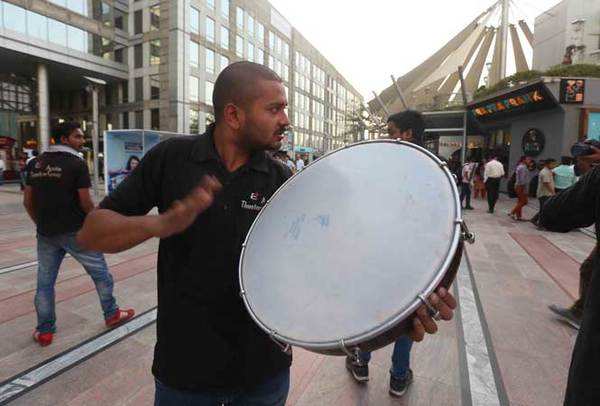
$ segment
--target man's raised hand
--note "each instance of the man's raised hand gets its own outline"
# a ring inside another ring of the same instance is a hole
[[[160,238],[166,238],[183,232],[194,222],[198,215],[207,209],[211,206],[217,193],[221,190],[222,186],[215,176],[204,176],[199,186],[192,190],[187,196],[180,200],[175,201],[167,211],[156,217],[151,227],[153,236]]]

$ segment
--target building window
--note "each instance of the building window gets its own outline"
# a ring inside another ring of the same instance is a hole
[[[144,99],[143,92],[143,77],[142,77],[135,78],[134,84],[135,86],[135,100],[136,102],[145,100]]]
[[[48,19],[44,16],[27,10],[27,27],[28,35],[42,40],[47,41],[48,39]]]
[[[150,87],[151,99],[154,100],[158,100],[160,97],[160,82],[159,75],[153,75],[151,76],[150,77]]]
[[[215,70],[214,68],[215,62],[215,56],[214,51],[210,50],[211,49],[206,49],[205,62],[206,72],[213,74],[214,74]]]
[[[213,104],[212,99],[214,87],[214,83],[206,80],[205,85],[205,104],[212,106]]]
[[[24,8],[18,7],[10,3],[4,2],[4,28],[18,32],[25,33],[26,29],[26,11]]]
[[[161,41],[159,40],[154,40],[150,41],[150,65],[156,65],[160,64],[160,51]]]
[[[274,50],[275,48],[275,34],[273,32],[269,32],[269,48],[270,50]]]
[[[69,48],[82,52],[87,52],[88,40],[88,34],[87,32],[75,27],[67,25],[67,44]]]
[[[243,58],[244,54],[243,49],[244,48],[243,39],[241,36],[237,35],[236,36],[236,55],[241,58]]]
[[[123,52],[124,48],[119,48],[121,49],[116,49],[114,53],[114,57],[115,61],[120,63],[124,63],[124,54]]]
[[[160,113],[159,109],[151,109],[151,129],[154,130],[159,130],[160,128]]]
[[[265,32],[264,25],[259,22],[257,22],[257,29],[256,31],[258,40],[261,45],[264,45],[264,34]]]
[[[230,4],[229,0],[221,0],[221,13],[223,17],[225,20],[229,20],[229,16]]]
[[[225,55],[220,55],[220,69],[219,73],[226,67],[228,66],[230,62],[228,57],[224,56]]]
[[[250,35],[253,36],[255,35],[255,31],[254,18],[250,15],[248,15],[248,23],[247,30]]]
[[[190,100],[193,102],[198,102],[199,100],[199,80],[198,78],[194,76],[190,76]]]
[[[247,60],[250,61],[254,61],[255,56],[254,53],[254,46],[252,43],[248,43],[248,51]]]
[[[129,103],[129,82],[127,81],[123,81],[121,87],[122,85],[122,103]]]
[[[66,25],[63,23],[49,18],[48,23],[48,29],[50,42],[59,45],[66,47],[67,45]],[[5,19],[6,17],[6,5],[9,3],[5,3]],[[8,28],[6,24],[5,22],[5,27]]]
[[[149,8],[150,16],[150,30],[152,31],[156,31],[160,29],[160,5],[155,5],[155,6]]]
[[[115,8],[114,11],[114,27],[122,30],[127,31],[127,26],[128,14],[122,11]]]
[[[255,62],[260,64],[264,64],[264,52],[262,49],[258,48],[256,49]]]
[[[211,42],[214,42],[215,32],[215,23],[213,19],[207,16],[206,21],[206,29],[205,36],[206,34],[206,39]]]
[[[197,110],[191,109],[190,112],[190,133],[193,134],[198,134],[199,132],[199,111]]]
[[[236,7],[236,23],[237,27],[241,30],[243,30],[244,26],[244,10],[240,7]]]
[[[212,10],[214,10],[215,6],[215,1],[213,0],[206,0],[207,7]]]
[[[195,8],[194,7],[190,7],[190,30],[192,33],[199,34],[199,27],[200,15],[199,11]]]
[[[221,26],[220,41],[221,47],[228,50],[229,48],[229,29],[223,26]]]
[[[199,67],[199,44],[193,41],[190,41],[190,63],[192,67],[197,68]]]
[[[122,112],[122,128],[125,129],[129,129],[129,114],[128,112],[124,112],[123,114]]]
[[[134,68],[142,68],[143,66],[143,44],[139,44],[134,46]]]
[[[138,110],[140,111],[135,111],[135,127],[138,129],[144,129],[144,114],[143,110]]]
[[[139,34],[143,33],[143,16],[142,11],[144,10],[136,10],[134,14],[134,34]]]

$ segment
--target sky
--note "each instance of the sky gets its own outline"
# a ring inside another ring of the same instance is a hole
[[[337,69],[367,100],[371,99],[373,90],[379,92],[391,84],[390,75],[401,76],[417,66],[434,53],[488,7],[494,4],[496,0],[370,0],[366,1],[346,0],[270,0],[271,4],[327,58]],[[525,18],[533,31],[535,17],[557,4],[560,0],[511,0],[515,5],[512,9],[511,22]],[[531,53],[531,47],[524,50]],[[509,62],[509,75],[511,67]]]

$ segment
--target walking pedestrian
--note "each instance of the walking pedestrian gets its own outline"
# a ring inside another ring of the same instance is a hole
[[[418,337],[413,334],[410,336],[401,336],[395,341],[392,355],[390,372],[389,393],[393,396],[398,397],[404,395],[413,381],[413,372],[410,366],[410,353],[414,342]],[[422,115],[415,111],[408,110],[400,113],[395,114],[389,117],[388,122],[388,134],[391,139],[397,139],[423,146],[423,137],[425,125]],[[365,382],[369,380],[369,369],[368,365],[371,359],[371,352],[360,351],[357,358],[351,357],[346,357],[346,367],[356,381],[360,383]],[[445,302],[450,303],[450,309],[455,307],[454,298],[450,296],[446,296]],[[444,295],[448,292],[444,290]]]
[[[515,189],[518,199],[517,203],[509,214],[509,216],[515,220],[522,221],[522,208],[528,204],[528,187],[530,179],[529,176],[529,166],[532,162],[531,158],[523,155],[520,159],[515,172],[516,176],[515,185]]]
[[[64,256],[68,253],[83,266],[94,282],[100,301],[106,326],[113,327],[133,317],[134,309],[120,309],[113,294],[113,278],[101,253],[83,249],[76,241],[76,234],[83,224],[86,217],[94,208],[90,193],[91,182],[87,166],[78,153],[84,143],[84,136],[79,123],[66,122],[53,129],[52,135],[57,145],[51,146],[48,151],[29,163],[26,169],[27,177],[24,195],[24,206],[37,228],[37,252],[38,258],[37,287],[34,302],[37,315],[37,324],[33,336],[34,340],[42,346],[51,345],[56,328],[55,299],[55,285],[58,272]]]
[[[298,156],[297,160],[296,161],[296,171],[299,172],[304,169],[305,165],[305,163],[301,156]]]
[[[577,180],[575,173],[573,162],[572,158],[565,156],[561,157],[561,164],[553,169],[555,185],[555,190],[557,194],[575,184]]]
[[[541,212],[542,212],[545,202],[551,197],[555,195],[554,176],[552,171],[552,167],[555,162],[555,159],[547,159],[543,161],[543,167],[538,176],[538,182],[537,191],[536,195],[539,201],[539,212],[530,220],[538,227],[538,220]]]
[[[475,172],[474,181],[474,187],[473,185],[474,191],[474,199],[482,198],[482,200],[486,199],[487,194],[486,187],[484,181],[484,175],[485,165],[483,161],[477,163],[477,168]]]
[[[496,155],[491,155],[489,160],[485,167],[483,179],[487,190],[488,206],[488,213],[494,213],[496,203],[499,197],[499,190],[501,178],[505,176],[504,166],[498,161]]]
[[[0,184],[1,186],[4,182],[4,172],[6,169],[6,164],[4,160],[0,154]]]
[[[296,167],[294,163],[291,159],[289,155],[286,152],[284,158],[284,160],[286,165],[290,170],[293,173],[297,172],[296,171]]]
[[[461,175],[462,180],[461,185],[460,199],[462,208],[468,210],[473,210],[473,207],[471,205],[471,192],[477,163],[476,165],[470,158],[462,168]],[[463,207],[463,202],[465,203]]]

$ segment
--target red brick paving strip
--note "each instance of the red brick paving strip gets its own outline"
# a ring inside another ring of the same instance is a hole
[[[129,260],[124,261],[109,268],[115,283],[132,277],[136,275],[156,268],[156,253],[151,253]],[[10,321],[34,311],[33,302],[35,294],[35,290],[30,290],[0,302],[0,324]],[[56,284],[56,304],[95,290],[95,286],[87,273],[60,282]]]
[[[286,405],[291,406],[296,404],[317,374],[317,371],[325,360],[325,356],[314,353],[298,348],[294,348],[293,353],[293,364],[291,380],[292,380],[291,390]]]
[[[539,235],[535,235],[514,233],[508,233],[534,260],[557,284],[561,289],[574,299],[578,298],[579,282],[579,271],[580,263],[576,261],[559,248],[544,237]]]

